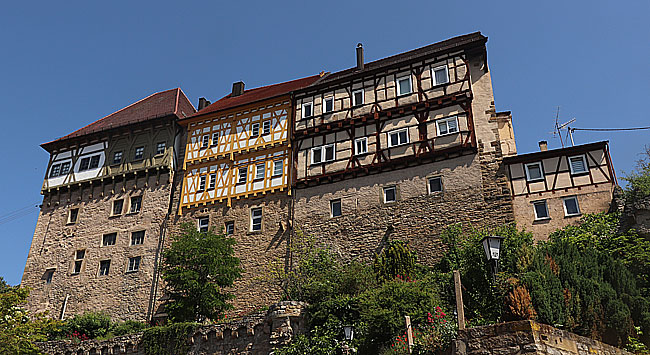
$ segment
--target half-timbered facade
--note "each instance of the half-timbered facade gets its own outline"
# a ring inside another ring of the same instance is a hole
[[[116,319],[149,320],[153,310],[152,286],[156,276],[159,251],[166,232],[165,222],[170,206],[174,170],[183,159],[177,155],[181,130],[175,121],[195,113],[194,108],[180,89],[173,89],[151,95],[70,134],[41,146],[51,155],[42,189],[44,198],[21,284],[32,288],[29,300],[30,309],[50,311],[50,316],[63,318],[89,311],[104,311]]]
[[[182,183],[180,187],[175,226],[188,222],[194,224],[199,231],[212,228],[216,231],[231,235],[237,240],[236,254],[241,260],[245,275],[234,285],[237,298],[234,302],[238,309],[250,309],[277,300],[280,294],[275,286],[259,278],[273,260],[283,258],[286,252],[286,237],[289,230],[291,164],[289,139],[293,109],[290,92],[313,83],[319,75],[278,84],[246,90],[242,82],[234,83],[232,93],[199,111],[196,115],[180,121],[181,125],[186,128]]]
[[[504,160],[509,179],[516,221],[519,227],[530,230],[538,241],[546,239],[550,233],[568,225],[577,223],[583,214],[605,212],[609,210],[617,182],[610,156],[608,142],[604,141],[559,149],[547,150],[545,141],[539,143],[542,151],[509,157]]]
[[[513,219],[505,176],[499,163],[503,155],[499,127],[509,116],[496,114],[485,45],[487,38],[477,32],[369,63],[363,63],[363,47],[357,47],[357,66],[343,71],[328,74],[311,86],[295,93],[296,116],[293,135],[295,201],[295,223],[349,257],[370,256],[393,233],[409,240],[427,260],[432,261],[439,252],[437,235],[443,227],[456,222],[465,222],[477,225],[495,224]],[[514,151],[514,137],[503,137],[510,140]]]

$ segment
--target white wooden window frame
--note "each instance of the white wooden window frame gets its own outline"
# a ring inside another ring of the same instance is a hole
[[[200,176],[199,177],[199,182],[198,191],[204,191],[206,186],[206,175],[202,175]]]
[[[323,113],[329,113],[334,111],[334,96],[328,96],[323,99],[323,103],[322,107]],[[331,106],[332,106],[331,110],[327,110],[327,102],[330,101],[331,101]]]
[[[352,93],[352,106],[355,107],[363,105],[365,102],[365,93],[363,88],[361,89],[353,90]],[[357,102],[356,95],[357,93],[361,93],[361,102]]]
[[[201,145],[201,149],[204,149],[209,147],[210,143],[210,135],[206,134],[202,136]]]
[[[130,272],[135,272],[139,271],[139,268],[141,264],[141,256],[137,256],[135,257],[129,257],[128,260],[127,272],[132,273]]]
[[[395,81],[396,89],[397,96],[404,96],[413,93],[412,80],[411,75],[402,75],[404,76],[397,77]],[[401,92],[401,87],[400,82],[404,81],[402,80],[408,80],[408,92]]]
[[[442,176],[432,176],[427,178],[427,190],[429,194],[443,193],[444,188]],[[435,191],[431,189],[431,181],[436,180],[440,180],[440,190],[435,190]]]
[[[448,135],[455,134],[459,132],[459,125],[457,116],[450,116],[452,117],[448,117],[441,119],[436,120],[436,130],[437,136],[443,136]],[[447,133],[442,133],[440,129],[440,126],[443,122],[446,125],[447,129]],[[455,130],[452,132],[449,128],[449,122],[454,122],[455,124]]]
[[[271,132],[271,121],[269,120],[262,122],[262,135],[269,135]]]
[[[367,154],[368,150],[367,137],[363,137],[359,138],[356,138],[354,142],[355,155],[360,155]],[[362,143],[363,149],[359,149],[359,144]]]
[[[313,102],[304,102],[302,105],[302,117],[304,118],[308,118],[313,116],[314,115],[313,106]],[[307,108],[309,108],[309,112],[307,112]]]
[[[393,186],[387,186],[382,188],[382,199],[384,203],[393,203],[397,201],[397,190],[396,185],[391,185]],[[394,191],[393,192],[394,199],[392,200],[388,200],[387,197],[387,191],[389,191],[390,190]]]
[[[261,207],[254,207],[256,208],[251,208],[250,213],[250,232],[257,232],[262,231],[263,212]]]
[[[336,160],[336,147],[334,143],[331,144],[328,144],[316,147],[310,148],[311,158],[311,165],[314,165]],[[331,147],[333,150],[332,159],[326,159],[326,150]],[[314,161],[316,156],[320,156],[320,161]]]
[[[239,167],[238,169],[237,184],[247,183],[247,179],[248,167]]]
[[[145,231],[143,230],[139,230],[141,231],[137,231],[131,232],[131,240],[130,245],[132,246],[137,245],[141,245],[144,243],[145,235]],[[141,234],[141,238],[140,236]]]
[[[403,129],[399,129],[388,132],[388,148],[395,147],[407,144],[410,142],[409,132],[408,128],[401,128]],[[400,135],[401,132],[406,132],[406,140],[405,142],[401,142]],[[395,144],[392,143],[392,138],[391,140],[392,135],[396,135],[397,137],[397,143]]]
[[[542,162],[536,162],[532,163],[528,163],[524,164],[526,177],[527,181],[543,181],[545,176],[544,173],[543,166]],[[536,165],[539,167],[540,175],[540,177],[536,178],[532,178],[530,174],[529,166],[533,166]]]
[[[272,163],[274,163],[273,171],[273,175],[274,177],[283,175],[283,160],[276,160]]]
[[[255,165],[255,175],[254,179],[257,180],[259,180],[264,179],[265,175],[265,163],[260,163]]]
[[[570,217],[577,216],[581,215],[581,213],[579,204],[577,196],[569,196],[563,198],[563,205],[565,217]],[[569,200],[574,200],[576,206],[577,212],[573,213],[568,213],[567,202]]]
[[[219,132],[214,132],[212,135],[211,145],[214,146],[218,145],[219,138],[220,136]]]
[[[432,80],[434,86],[444,85],[449,83],[449,75],[448,66],[446,65],[441,65],[443,66],[438,66],[431,69]],[[444,82],[438,82],[435,73],[440,70],[444,70],[446,79]]]
[[[539,200],[537,201],[532,201],[531,204],[532,204],[535,217],[535,221],[547,220],[550,219],[550,214],[549,212],[547,200]],[[539,216],[536,207],[539,205],[543,205],[545,209],[546,213],[546,216]]]
[[[214,173],[210,173],[209,178],[209,185],[208,189],[210,190],[214,190],[216,186],[216,173],[212,172]]]
[[[342,216],[342,203],[341,199],[335,199],[330,201],[330,217],[332,218]],[[335,206],[338,205],[338,214],[335,213]]]
[[[224,231],[225,235],[232,235],[234,234],[234,230],[235,224],[234,226],[234,221],[228,221],[224,222]]]
[[[201,217],[197,218],[197,231],[202,232],[207,232],[209,228],[209,217],[205,216],[203,217]]]
[[[256,137],[258,137],[260,132],[260,126],[259,122],[257,122],[251,124],[251,138]]]
[[[589,172],[589,168],[587,164],[586,156],[583,153],[582,155],[570,156],[568,159],[569,167],[572,175],[584,174]],[[584,170],[582,171],[575,171],[571,162],[571,160],[577,158],[581,159],[584,166]]]

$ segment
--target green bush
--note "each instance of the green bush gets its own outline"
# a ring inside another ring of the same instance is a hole
[[[119,336],[136,333],[140,332],[149,327],[146,323],[128,320],[120,323],[114,323],[111,329],[111,333],[115,336]]]
[[[100,312],[90,312],[79,315],[77,315],[65,321],[64,328],[65,334],[72,334],[76,332],[80,335],[85,335],[89,338],[94,339],[100,337],[106,337],[111,329],[111,319],[107,314]]]
[[[167,326],[160,326],[148,328],[143,332],[142,341],[143,348],[146,355],[165,355],[184,354],[188,353],[190,347],[189,338],[196,330],[199,324],[195,323],[173,323]]]

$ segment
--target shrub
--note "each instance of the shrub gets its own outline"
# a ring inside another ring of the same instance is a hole
[[[196,330],[199,324],[195,323],[174,323],[167,326],[159,326],[146,329],[143,333],[141,342],[146,355],[187,354],[190,347],[189,338]]]
[[[90,312],[79,315],[77,315],[65,321],[64,327],[64,331],[68,336],[77,332],[79,339],[83,338],[84,335],[92,339],[107,336],[111,328],[111,322],[110,318],[107,314],[100,312]]]
[[[126,320],[128,321],[113,324],[111,331],[115,336],[119,336],[136,333],[140,332],[149,327],[146,323],[136,322],[138,321]]]

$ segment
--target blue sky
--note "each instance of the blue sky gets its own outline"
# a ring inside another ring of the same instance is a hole
[[[650,117],[645,107],[650,97],[650,1],[607,1],[500,1],[495,4],[485,1],[371,1],[285,2],[279,1],[239,2],[161,1],[82,1],[4,2],[1,13],[0,100],[3,126],[0,132],[2,177],[0,191],[0,275],[13,285],[20,282],[37,218],[37,209],[27,207],[41,203],[40,189],[49,156],[38,144],[60,137],[152,93],[180,86],[195,105],[202,95],[213,101],[228,93],[234,81],[243,80],[249,88],[355,66],[355,43],[363,42],[367,62],[477,30],[489,37],[487,45],[497,111],[511,110],[519,153],[535,151],[539,140],[548,140],[550,148],[559,147],[559,140],[548,133],[553,129],[556,108],[560,105],[560,122],[576,117],[575,127],[629,127],[650,125]],[[623,133],[575,132],[576,144],[609,139],[614,165],[619,176],[631,170],[644,145],[650,144],[650,130]],[[7,214],[25,208],[29,212],[21,217],[7,222]]]

